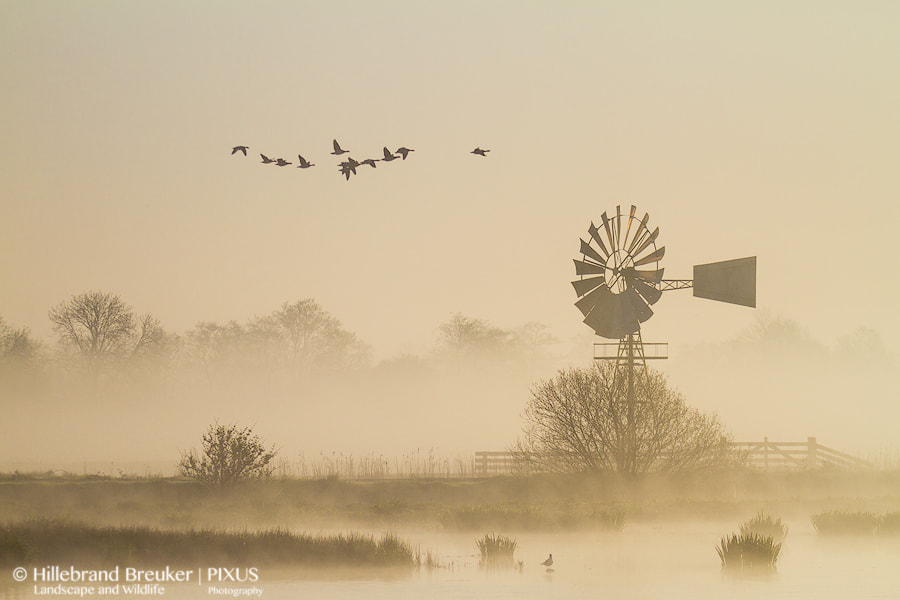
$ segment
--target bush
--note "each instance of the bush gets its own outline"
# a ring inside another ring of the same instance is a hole
[[[239,428],[235,425],[222,426],[217,423],[210,426],[202,441],[202,452],[198,455],[194,450],[182,455],[179,465],[181,475],[221,487],[232,485],[238,482],[271,477],[274,467],[272,462],[276,455],[276,448],[266,449],[259,438],[249,427]]]

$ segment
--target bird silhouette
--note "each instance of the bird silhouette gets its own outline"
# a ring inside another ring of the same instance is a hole
[[[349,163],[341,163],[340,171],[345,177],[349,181],[351,173],[355,175],[355,169],[349,166]]]
[[[357,174],[356,167],[361,163],[359,163],[351,157],[348,161],[340,162],[339,166],[342,173],[346,171],[355,175]]]
[[[547,559],[541,563],[544,566],[550,568],[553,564],[552,552]]]
[[[387,147],[383,147],[384,158],[380,160],[382,160],[386,162],[389,162],[398,158],[400,158],[389,151]]]
[[[410,149],[403,147],[400,148],[396,150],[396,152],[401,155],[403,160],[407,158],[408,153],[414,151],[413,149]]]
[[[306,160],[302,155],[298,155],[299,163],[298,167],[296,168],[301,168],[305,169],[316,165],[313,163],[311,163]]]
[[[278,158],[276,162],[277,165],[282,167],[293,163],[286,161],[282,158]]]
[[[247,146],[235,146],[232,150],[231,154],[233,155],[234,154],[239,151],[243,153],[244,156],[247,156],[247,150],[250,148]]]
[[[340,155],[344,153],[349,152],[348,151],[341,148],[336,138],[333,142],[334,151],[330,154],[336,155]]]
[[[381,159],[373,159],[369,158],[362,161],[358,164],[363,164],[371,166],[372,168],[376,168],[375,162],[377,162]]]
[[[486,156],[486,153],[491,151],[479,148],[481,147],[477,147],[470,153],[477,154],[483,157]]]
[[[271,159],[263,154],[260,154],[262,161],[260,161],[264,164],[274,163],[276,161],[272,159]]]

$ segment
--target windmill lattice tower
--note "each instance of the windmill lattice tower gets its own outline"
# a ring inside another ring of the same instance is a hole
[[[647,374],[647,359],[667,359],[667,343],[646,344],[641,340],[640,325],[653,315],[652,305],[660,299],[664,291],[693,288],[693,296],[752,307],[756,307],[756,256],[693,266],[693,279],[663,279],[664,270],[659,264],[665,253],[665,246],[656,247],[660,228],[650,229],[648,212],[640,219],[636,218],[636,208],[633,204],[626,216],[618,205],[614,216],[601,215],[601,226],[590,223],[588,240],[580,239],[581,260],[574,260],[578,280],[571,282],[579,298],[575,303],[584,316],[584,321],[598,336],[619,341],[615,343],[595,343],[594,360],[615,360],[613,390],[622,376],[626,378],[628,438],[634,440],[635,377]]]

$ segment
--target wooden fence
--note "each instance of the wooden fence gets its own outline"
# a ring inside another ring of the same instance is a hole
[[[770,442],[767,437],[761,442],[732,442],[731,447],[743,457],[746,465],[752,468],[763,470],[791,470],[833,468],[852,470],[871,469],[872,464],[864,460],[819,444],[815,437],[810,437],[804,442]],[[523,473],[528,471],[528,466],[521,456],[511,452],[480,451],[475,453],[474,468],[475,476],[482,477]]]

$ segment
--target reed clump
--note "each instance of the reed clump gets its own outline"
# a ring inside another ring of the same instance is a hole
[[[506,568],[514,566],[514,553],[517,547],[517,541],[505,535],[486,534],[475,542],[479,550],[481,558],[479,563],[481,566],[495,568]]]
[[[766,536],[756,533],[733,533],[730,537],[726,536],[722,538],[716,549],[723,568],[731,570],[774,570],[779,555],[782,547],[782,543],[776,542],[772,536]]]
[[[810,520],[818,533],[824,535],[865,535],[870,536],[874,535],[879,525],[880,518],[871,512],[830,511],[814,515]]]
[[[77,559],[83,563],[106,564],[169,564],[176,562],[203,564],[225,561],[239,563],[296,566],[312,565],[317,566],[415,567],[415,554],[410,544],[389,533],[379,537],[358,533],[343,533],[335,535],[310,535],[277,528],[259,531],[230,532],[211,530],[172,531],[143,527],[94,526],[66,521],[43,519],[0,525],[0,564],[47,564]]]
[[[466,506],[445,509],[439,517],[441,525],[445,528],[465,531],[491,528],[522,531],[545,531],[587,528],[598,528],[602,530],[619,531],[623,529],[625,521],[625,512],[617,509],[604,509],[575,506],[558,509],[549,508],[545,505],[529,505],[505,504],[503,505],[488,505]]]
[[[740,533],[745,535],[752,534],[757,534],[764,537],[771,537],[777,542],[783,542],[788,532],[788,526],[783,522],[781,518],[775,518],[763,512],[759,512],[757,515],[740,525]]]

